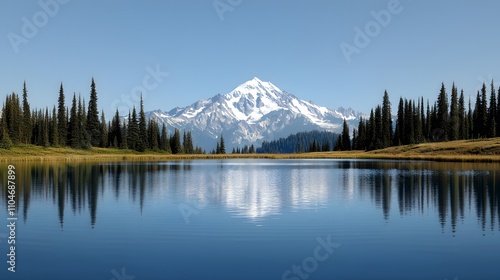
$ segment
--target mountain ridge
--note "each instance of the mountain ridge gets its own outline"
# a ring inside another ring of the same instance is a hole
[[[146,112],[147,119],[153,118],[160,124],[165,123],[170,134],[176,128],[182,130],[188,130],[192,132],[195,144],[200,146],[207,151],[213,149],[220,135],[223,134],[228,148],[252,144],[259,145],[265,140],[269,141],[295,133],[312,130],[324,130],[340,133],[344,117],[351,127],[357,126],[359,119],[363,114],[352,109],[340,107],[334,110],[300,99],[294,95],[282,90],[270,82],[265,82],[256,77],[239,85],[229,93],[216,95],[210,98],[197,101],[186,107],[176,107],[168,111],[164,111],[160,109]]]

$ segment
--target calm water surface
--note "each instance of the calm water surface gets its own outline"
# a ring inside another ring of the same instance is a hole
[[[401,279],[500,279],[500,164],[486,164],[379,161],[311,160],[206,160],[176,162],[80,164],[73,163],[41,164],[15,163],[17,179],[16,273],[7,272],[7,166],[0,166],[1,193],[0,202],[0,256],[1,264],[0,279],[104,279],[124,280],[161,279]]]

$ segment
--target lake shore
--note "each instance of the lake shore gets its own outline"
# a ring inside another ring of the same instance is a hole
[[[9,150],[0,150],[0,162],[39,161],[39,162],[62,161],[72,162],[77,161],[98,161],[107,162],[130,161],[155,161],[209,159],[227,159],[238,158],[249,159],[256,158],[279,159],[382,159],[405,160],[422,160],[456,162],[500,162],[500,138],[488,138],[490,139],[466,140],[408,145],[370,151],[350,151],[283,154],[220,154],[216,155],[210,154],[167,154],[153,151],[144,153],[139,153],[132,151],[107,148],[93,148],[89,150],[79,150],[68,148],[45,148],[37,146],[27,145],[13,147]]]

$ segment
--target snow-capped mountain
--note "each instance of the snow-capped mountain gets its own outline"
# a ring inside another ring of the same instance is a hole
[[[146,113],[147,117],[156,119],[160,124],[165,122],[170,133],[175,128],[192,131],[195,144],[209,151],[215,147],[216,142],[222,133],[225,139],[226,147],[230,149],[233,147],[254,144],[258,147],[263,140],[269,141],[281,137],[285,137],[293,133],[317,129],[337,132],[341,131],[344,117],[351,126],[357,126],[359,114],[350,108],[333,110],[299,99],[294,95],[281,90],[270,82],[264,82],[257,78],[252,79],[240,85],[232,91],[223,95],[219,94],[209,99],[199,101],[189,106],[182,108],[175,108],[168,112],[157,110]]]

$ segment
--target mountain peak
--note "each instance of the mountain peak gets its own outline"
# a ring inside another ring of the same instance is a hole
[[[253,94],[251,95],[265,94],[265,93],[269,94],[271,93],[273,95],[277,93],[283,93],[280,89],[270,82],[265,82],[260,79],[257,77],[253,77],[252,79],[241,84],[237,87],[231,92],[229,94],[231,95],[235,93],[240,94]]]
[[[154,112],[150,113],[167,125],[171,133],[173,128],[192,130],[196,138],[203,143],[203,149],[211,149],[217,135],[224,133],[228,147],[254,144],[257,145],[265,140],[271,140],[278,137],[285,137],[290,134],[314,129],[340,132],[344,119],[348,120],[350,125],[356,125],[357,115],[347,109],[331,110],[325,107],[302,100],[291,94],[283,91],[270,82],[263,81],[256,76],[243,83],[227,94],[220,94],[209,99],[199,101],[187,107],[174,109],[168,112]]]

